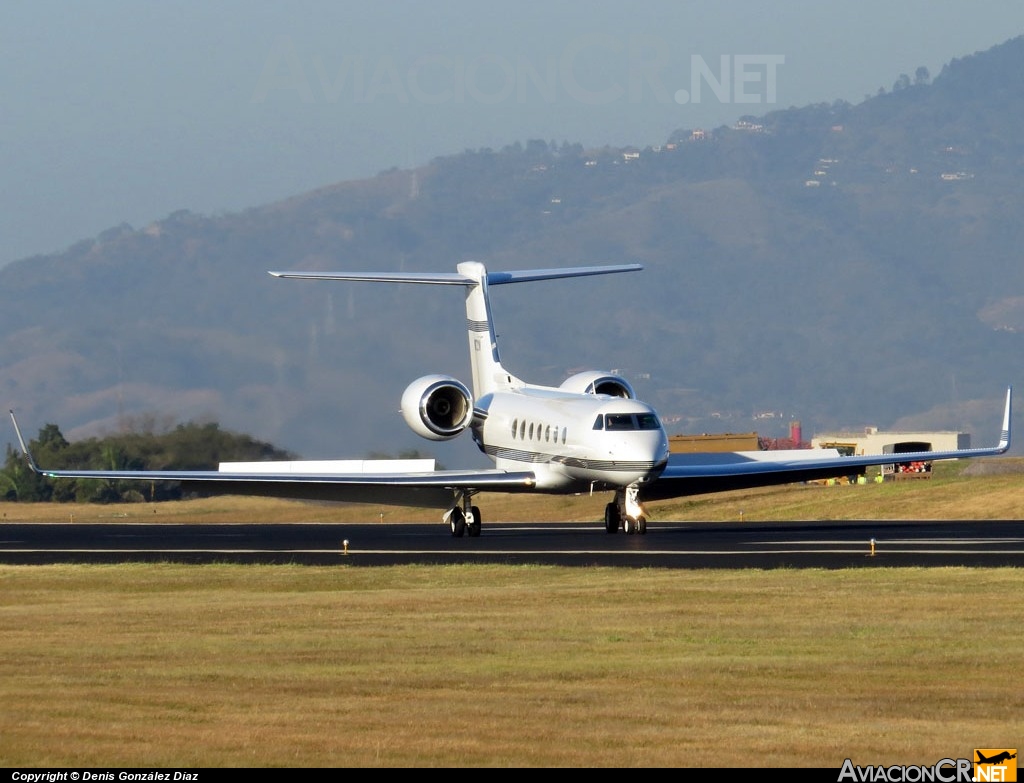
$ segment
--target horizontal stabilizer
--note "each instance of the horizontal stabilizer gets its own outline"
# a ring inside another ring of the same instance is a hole
[[[299,279],[426,284],[471,286],[479,284],[479,280],[461,273],[401,272],[323,272],[301,271],[269,271],[270,275],[285,279]],[[632,264],[558,268],[485,273],[487,284],[493,285],[637,271],[643,269],[641,264]]]
[[[278,271],[269,271],[270,275],[285,279],[300,279],[375,282],[410,283],[446,285],[471,285],[476,282],[458,273],[422,273],[376,272],[372,273],[346,272],[329,273],[324,272]]]
[[[642,264],[633,264],[579,267],[573,267],[561,269],[545,269],[504,272],[488,272],[487,277],[488,285],[493,285],[575,277],[609,274],[642,270]]]

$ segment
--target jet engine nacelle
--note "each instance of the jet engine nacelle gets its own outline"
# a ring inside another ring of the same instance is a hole
[[[620,376],[600,371],[586,371],[571,376],[561,384],[560,388],[572,392],[605,395],[627,399],[636,399],[636,394],[630,383]]]
[[[417,379],[408,386],[402,396],[401,411],[408,426],[421,437],[436,441],[447,440],[455,437],[468,427],[472,419],[473,409],[472,394],[464,384],[452,377],[440,375],[429,375]]]

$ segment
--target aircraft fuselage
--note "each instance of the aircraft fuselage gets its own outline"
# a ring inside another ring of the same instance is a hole
[[[593,489],[615,489],[639,485],[655,480],[664,468],[668,458],[668,438],[653,407],[637,400],[599,395],[570,393],[550,387],[525,386],[514,390],[493,392],[476,401],[471,428],[475,442],[501,469],[534,471],[537,475],[537,488],[553,492],[578,492]]]

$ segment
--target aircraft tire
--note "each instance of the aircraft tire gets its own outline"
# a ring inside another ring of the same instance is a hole
[[[642,535],[645,535],[647,531],[647,521],[644,516],[640,516],[637,520],[637,532]]]
[[[481,534],[482,526],[482,516],[478,506],[471,506],[471,513],[473,514],[474,522],[472,525],[467,526],[467,532],[470,537],[477,537]]]
[[[461,509],[457,508],[452,511],[450,519],[452,535],[453,537],[460,538],[464,536],[466,530],[465,517]]]
[[[617,507],[615,503],[608,503],[605,508],[605,529],[608,534],[613,534],[617,533],[620,525],[620,521]]]
[[[631,535],[635,533],[636,527],[636,522],[628,517],[628,516],[623,518],[622,522],[624,531],[627,535]]]

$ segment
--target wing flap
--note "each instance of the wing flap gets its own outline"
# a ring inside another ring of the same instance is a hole
[[[511,493],[533,491],[536,482],[533,472],[510,472],[498,470],[474,471],[435,471],[427,473],[343,474],[248,473],[202,472],[171,479],[180,481],[184,491],[208,494],[243,495],[308,500],[384,504],[433,508],[451,508],[456,492],[493,491]]]

